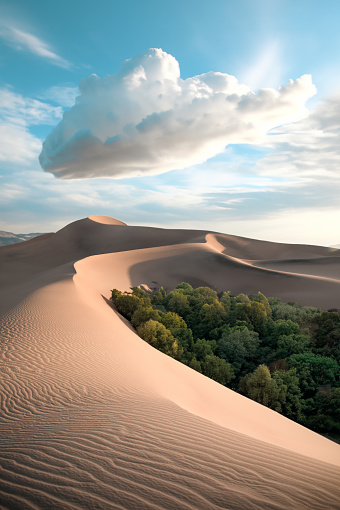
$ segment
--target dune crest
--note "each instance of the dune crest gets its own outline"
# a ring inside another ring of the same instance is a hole
[[[93,215],[88,217],[88,219],[95,222],[108,225],[124,225],[126,226],[127,224],[119,220],[108,216],[100,215]]]
[[[213,286],[217,289],[248,292],[250,288],[278,295],[277,289],[291,298],[317,299],[321,306],[339,302],[340,279],[317,278],[252,266],[248,256],[270,254],[275,262],[280,260],[280,248],[273,243],[260,247],[260,242],[207,232],[127,227],[122,224],[93,221],[91,217],[71,224],[53,235],[33,244],[16,245],[0,251],[0,263],[7,269],[1,277],[0,312],[1,415],[0,420],[1,503],[5,508],[108,509],[261,509],[329,510],[339,508],[340,446],[235,393],[155,350],[138,337],[130,326],[106,302],[113,287],[125,290],[143,283],[151,288],[162,284],[171,287],[184,280]],[[302,259],[307,261],[307,252],[295,246],[287,247]],[[312,247],[307,251],[321,257],[327,266],[327,255]],[[333,270],[338,272],[338,262],[332,259]]]

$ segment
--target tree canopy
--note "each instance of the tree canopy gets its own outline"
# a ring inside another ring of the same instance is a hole
[[[193,288],[189,283],[182,282],[169,292],[162,287],[149,292],[134,286],[129,293],[113,289],[111,298],[118,311],[132,323],[140,337],[157,349],[222,384],[314,430],[340,435],[339,405],[340,401],[340,313],[333,311],[326,312],[312,307],[303,307],[294,302],[286,303],[275,297],[268,298],[260,292],[251,295],[241,294],[233,296],[227,291],[219,293],[208,287]]]

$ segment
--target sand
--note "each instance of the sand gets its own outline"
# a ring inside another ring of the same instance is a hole
[[[249,293],[257,291],[324,308],[340,308],[340,252],[321,247],[270,243],[203,231],[173,230],[130,226],[108,217],[95,216],[74,223],[54,234],[0,249],[1,373],[0,464],[1,508],[16,509],[183,509],[339,509],[340,446],[268,409],[237,394],[155,350],[139,338],[128,323],[107,304],[112,287],[127,291],[132,285],[165,286],[170,288],[184,280],[196,285],[207,284],[218,290]]]

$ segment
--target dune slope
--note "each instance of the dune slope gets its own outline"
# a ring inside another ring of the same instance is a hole
[[[67,508],[226,509],[339,509],[340,446],[221,386],[153,349],[139,338],[128,324],[109,307],[105,300],[114,286],[123,290],[140,283],[174,285],[185,279],[220,287],[248,290],[241,285],[253,285],[255,291],[264,289],[302,294],[308,302],[310,292],[317,293],[320,306],[338,297],[340,279],[301,275],[252,266],[248,260],[270,259],[248,246],[244,254],[237,238],[231,238],[240,251],[228,253],[228,245],[206,232],[129,227],[101,216],[73,223],[50,237],[0,250],[0,262],[3,269],[1,299],[1,413],[0,426],[1,508]],[[310,254],[327,259],[328,255],[311,246],[307,251],[291,246],[306,260]],[[272,260],[277,260],[282,252],[270,243]]]

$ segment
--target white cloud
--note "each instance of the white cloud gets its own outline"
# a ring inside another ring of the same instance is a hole
[[[8,123],[0,123],[0,162],[8,162],[26,165],[30,164],[32,161],[36,159],[41,149],[41,141],[28,132],[26,127]]]
[[[10,122],[15,124],[26,125],[35,125],[39,124],[52,125],[60,119],[63,111],[60,106],[56,107],[31,98],[28,98],[14,92],[8,88],[0,88],[0,116]]]
[[[324,181],[328,178],[331,186],[340,179],[340,95],[329,98],[319,105],[303,120],[273,134],[271,140],[272,152],[258,162],[257,171],[263,175],[277,175],[287,178],[293,178],[299,182],[309,182]]]
[[[70,107],[74,105],[76,98],[79,94],[79,90],[78,87],[70,86],[63,86],[55,86],[51,87],[42,94],[40,95],[41,99],[48,100],[58,104],[64,107]]]
[[[4,202],[10,202],[14,200],[19,200],[25,197],[25,189],[24,189],[19,185],[12,183],[2,183],[1,190],[1,197]]]
[[[45,59],[54,65],[67,69],[71,67],[71,63],[61,57],[51,50],[49,46],[43,41],[34,35],[11,26],[8,27],[0,26],[0,35],[7,44],[15,49],[20,51],[25,50]]]
[[[37,158],[41,149],[41,141],[29,131],[29,126],[41,124],[49,125],[53,124],[62,117],[62,108],[53,106],[31,98],[27,98],[15,93],[8,88],[0,88],[0,161],[27,165]]]
[[[138,175],[157,174],[201,163],[223,151],[226,145],[232,143],[263,143],[269,130],[279,125],[299,119],[306,114],[305,101],[316,92],[310,76],[306,75],[278,89],[263,89],[255,94],[247,87],[238,83],[235,77],[225,74],[212,72],[182,80],[178,63],[175,58],[159,49],[152,49],[123,63],[121,71],[103,78],[93,75],[81,81],[79,86],[81,94],[72,108],[64,114],[64,118],[53,130],[44,143],[40,161],[43,168],[62,178],[105,177],[129,177]]]

